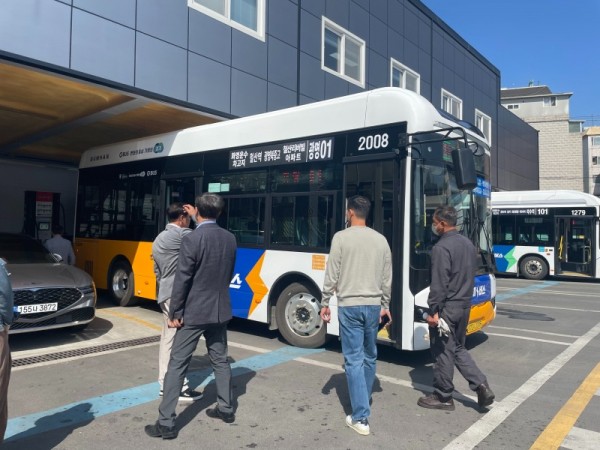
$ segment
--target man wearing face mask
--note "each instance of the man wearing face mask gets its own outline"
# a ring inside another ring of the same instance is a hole
[[[470,240],[459,234],[456,228],[457,214],[455,208],[448,206],[439,206],[433,214],[432,232],[440,238],[432,249],[431,261],[432,267],[430,292],[428,298],[429,314],[426,319],[429,325],[430,342],[434,365],[433,370],[434,376],[433,383],[434,391],[431,395],[419,398],[418,405],[428,409],[455,410],[452,395],[454,390],[453,379],[455,365],[468,382],[471,389],[477,393],[479,407],[485,407],[493,403],[495,396],[489,387],[486,377],[478,367],[464,346],[473,292],[477,258],[477,252]],[[449,328],[449,333],[439,333],[437,328],[440,317],[445,320]]]

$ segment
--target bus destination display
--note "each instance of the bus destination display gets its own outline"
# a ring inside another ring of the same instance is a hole
[[[232,150],[229,154],[229,169],[237,169],[292,164],[329,160],[333,159],[334,137],[328,137],[321,139],[307,140],[248,148],[241,150]]]

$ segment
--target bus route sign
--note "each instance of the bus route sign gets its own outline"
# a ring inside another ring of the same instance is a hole
[[[239,169],[290,164],[294,164],[329,160],[333,159],[334,137],[327,137],[325,138],[290,142],[232,150],[229,153],[229,169]]]

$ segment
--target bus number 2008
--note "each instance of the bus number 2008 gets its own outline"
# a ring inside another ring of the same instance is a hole
[[[365,136],[360,136],[358,140],[359,145],[358,147],[358,151],[372,150],[375,149],[386,148],[389,144],[389,137],[387,133],[382,134],[378,134]]]

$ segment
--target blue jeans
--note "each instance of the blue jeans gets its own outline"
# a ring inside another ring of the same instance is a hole
[[[338,308],[340,334],[345,362],[345,370],[352,409],[352,419],[356,421],[370,416],[370,400],[376,372],[376,365],[377,351],[376,342],[381,308],[377,306],[350,306]]]

